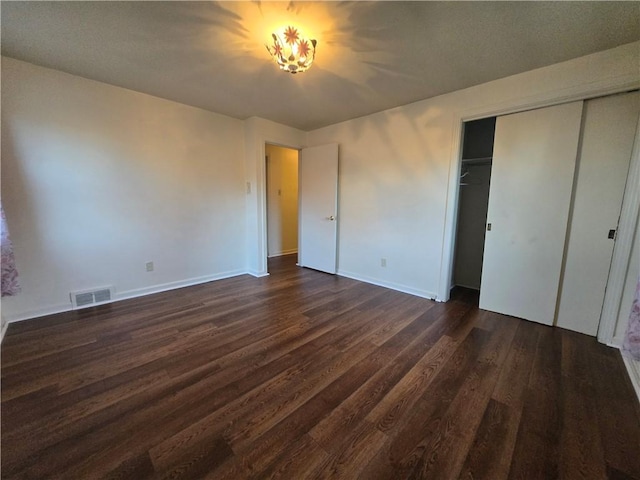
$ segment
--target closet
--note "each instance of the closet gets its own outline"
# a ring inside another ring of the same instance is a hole
[[[464,123],[463,144],[463,155],[460,176],[460,184],[458,200],[458,210],[453,275],[453,286],[459,286],[479,290],[481,275],[485,236],[485,226],[489,196],[495,125],[496,118],[493,117]]]
[[[570,103],[498,117],[496,121],[480,291],[480,308],[550,325],[556,325],[592,335],[596,335],[631,154],[640,107],[638,92]]]

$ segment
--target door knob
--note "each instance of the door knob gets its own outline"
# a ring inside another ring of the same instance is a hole
[[[332,214],[331,216],[327,217],[328,220],[333,221],[335,220],[335,218]]]

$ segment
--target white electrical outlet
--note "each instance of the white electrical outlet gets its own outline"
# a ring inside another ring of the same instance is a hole
[[[147,272],[151,272],[154,271],[154,262],[150,261],[152,262],[148,262],[144,265],[146,265],[146,270]]]
[[[382,267],[386,267],[387,265],[387,259],[385,258],[381,258],[380,262],[381,266]]]

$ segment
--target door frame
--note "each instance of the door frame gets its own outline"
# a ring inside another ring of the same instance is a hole
[[[613,345],[615,330],[621,307],[621,302],[624,290],[627,269],[631,257],[634,235],[636,231],[640,206],[640,118],[639,116],[632,152],[622,205],[618,228],[603,304],[597,335],[598,341],[609,345]]]
[[[479,108],[458,111],[453,114],[453,128],[451,154],[449,165],[448,192],[446,204],[441,267],[437,301],[448,302],[454,263],[455,235],[457,224],[459,185],[458,179],[462,164],[463,130],[464,122],[499,116],[566,103],[620,93],[640,88],[640,80],[631,76],[625,75],[608,79],[602,82],[575,85],[571,88],[548,92],[530,97],[514,99],[510,101],[496,104],[489,104]],[[613,282],[615,264],[618,269],[628,264],[638,211],[638,201],[640,197],[640,140],[637,132],[635,139],[627,185],[623,201],[618,237],[612,258],[612,269],[607,284],[606,305],[617,304],[617,308],[603,309],[598,336],[600,342],[609,344],[612,340],[622,295],[623,282]]]
[[[261,200],[260,211],[261,222],[259,248],[259,260],[263,274],[258,276],[264,276],[269,275],[268,268],[268,214],[267,203],[268,199],[267,184],[267,161],[266,144],[298,151],[298,168],[299,168],[301,149],[304,147],[296,147],[266,140],[262,141],[262,162],[260,162],[260,176],[258,181],[260,188],[260,193],[258,197]],[[298,259],[300,254],[299,243],[299,237],[298,240]],[[298,204],[299,202],[299,188],[298,186]],[[298,219],[298,231],[299,229],[299,217]]]

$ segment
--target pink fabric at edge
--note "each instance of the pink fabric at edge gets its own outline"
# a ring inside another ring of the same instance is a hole
[[[10,239],[4,211],[0,203],[0,213],[1,217],[0,224],[1,276],[1,297],[17,294],[20,290],[20,286],[18,280],[18,273],[16,267],[12,244]]]
[[[625,336],[623,346],[623,350],[632,356],[635,360],[640,361],[640,278],[639,276],[636,289],[635,296],[632,306],[629,322]]]

